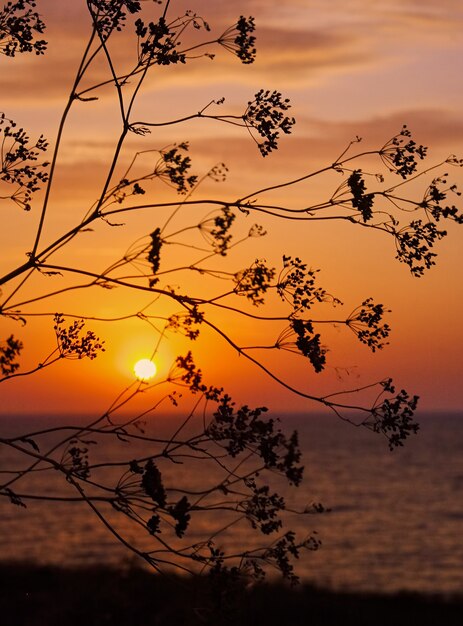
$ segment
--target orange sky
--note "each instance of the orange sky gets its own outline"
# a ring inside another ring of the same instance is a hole
[[[231,55],[220,49],[214,62],[201,58],[181,67],[154,69],[135,110],[136,119],[166,120],[187,115],[224,96],[227,111],[238,112],[259,88],[277,89],[291,99],[297,123],[291,136],[282,138],[279,151],[263,160],[245,131],[203,119],[166,128],[145,138],[129,137],[122,161],[127,163],[134,151],[189,140],[195,173],[204,173],[217,162],[226,161],[230,171],[226,184],[206,184],[198,196],[233,198],[330,164],[356,134],[364,137],[365,147],[379,147],[406,123],[419,143],[430,146],[429,163],[445,159],[451,152],[463,157],[463,137],[461,72],[463,9],[459,0],[438,1],[388,0],[372,3],[367,0],[286,0],[171,3],[171,15],[188,7],[208,19],[216,35],[242,14],[256,17],[258,57],[254,65],[244,66]],[[345,315],[369,295],[390,307],[391,344],[374,356],[347,331],[329,327],[323,337],[330,349],[326,372],[317,376],[303,360],[289,353],[262,354],[262,360],[284,379],[313,395],[356,386],[391,375],[399,385],[422,397],[422,409],[461,409],[463,285],[461,279],[463,229],[449,225],[449,235],[438,247],[437,266],[417,280],[395,259],[393,242],[381,234],[340,223],[283,224],[274,219],[241,216],[236,231],[243,234],[257,220],[269,231],[267,237],[246,242],[225,263],[221,258],[216,265],[234,272],[260,257],[277,266],[283,253],[299,256],[314,268],[321,268],[320,283],[345,303]],[[101,411],[130,380],[133,362],[151,352],[157,333],[138,319],[116,324],[92,324],[106,343],[106,353],[92,362],[66,362],[28,378],[18,378],[1,384],[0,412]],[[43,57],[0,58],[0,109],[35,136],[43,132],[53,143],[59,119],[89,30],[84,1],[37,0],[48,26],[49,52]],[[119,121],[117,103],[111,90],[104,90],[98,102],[75,103],[66,129],[42,243],[46,244],[82,217],[95,199],[113,149]],[[209,382],[225,386],[242,401],[288,410],[317,410],[317,405],[290,395],[251,366],[208,330],[192,347]],[[166,211],[141,212],[119,229],[99,224],[94,233],[82,234],[59,259],[99,271],[124,252],[132,241],[150,232],[167,217]],[[115,317],[135,312],[148,303],[147,296],[99,289],[86,293],[79,291],[31,306],[27,311]],[[3,201],[0,270],[2,274],[21,263],[31,246],[40,210],[40,195],[30,214]],[[14,331],[25,343],[23,370],[43,360],[54,340],[50,318],[34,318],[22,329],[14,321],[2,321],[1,338]],[[332,192],[338,181],[328,177],[274,194],[272,200],[302,207]],[[212,319],[223,326],[242,345],[274,340],[280,329],[272,325],[264,329],[214,312]],[[67,283],[65,278],[39,276],[14,297],[18,303]],[[160,376],[166,372],[173,358],[191,346],[174,334],[160,346],[159,363]],[[124,32],[112,53],[122,68],[134,50],[129,37]],[[203,279],[179,278],[194,293],[208,288]],[[175,199],[171,191],[158,185],[152,189],[153,198],[164,201]],[[169,256],[170,263],[186,263],[181,247]],[[103,63],[95,68],[94,79],[108,77]],[[160,304],[155,313],[165,315],[175,309]],[[463,184],[461,170],[451,170],[452,179]],[[157,5],[146,2],[144,8],[157,14]],[[174,226],[186,223],[181,214]]]

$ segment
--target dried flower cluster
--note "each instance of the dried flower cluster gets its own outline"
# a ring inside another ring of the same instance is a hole
[[[88,0],[88,7],[94,21],[95,27],[101,38],[105,40],[110,36],[113,31],[120,31],[125,25],[127,17],[127,13],[134,14],[141,10],[141,4],[139,0]]]
[[[0,137],[2,136],[2,146],[0,168],[0,182],[13,186],[13,190],[8,196],[19,206],[28,212],[31,208],[31,202],[33,194],[40,189],[41,184],[48,182],[48,161],[38,163],[40,155],[48,149],[48,141],[41,135],[35,143],[31,143],[30,139],[25,130],[6,117],[4,113],[0,113]]]
[[[19,363],[18,359],[20,355],[23,345],[21,341],[15,339],[13,335],[11,335],[2,343],[0,343],[0,370],[3,376],[8,376],[14,373],[19,367]]]
[[[363,181],[361,170],[355,170],[350,176],[347,182],[352,194],[352,206],[360,212],[364,222],[371,220],[373,216],[373,208],[374,196],[370,193],[366,193],[366,188],[364,180]]]
[[[231,210],[229,206],[224,206],[217,214],[207,217],[198,224],[199,230],[208,243],[210,243],[215,253],[225,257],[228,250],[232,239],[231,228],[237,216]]]
[[[384,314],[390,312],[384,308],[384,304],[375,304],[371,298],[366,299],[361,306],[354,310],[346,321],[348,326],[357,336],[360,341],[365,344],[374,352],[378,349],[382,349],[388,343],[384,340],[388,338],[391,329],[389,325],[382,323]]]
[[[168,25],[164,17],[161,17],[157,23],[150,22],[146,25],[140,18],[135,23],[139,46],[138,61],[140,66],[153,64],[160,65],[167,65],[181,63],[185,63],[186,59],[186,55],[176,50],[179,44],[176,40],[175,33]]]
[[[233,54],[236,54],[243,64],[250,64],[254,62],[256,56],[255,37],[252,33],[255,31],[255,22],[253,17],[247,17],[241,16],[236,24],[225,31],[222,36],[218,39],[218,43]]]
[[[56,314],[54,318],[55,323],[54,328],[56,335],[60,355],[62,358],[77,359],[88,358],[92,360],[97,356],[99,351],[104,351],[103,342],[102,343],[92,330],[88,330],[84,335],[83,331],[85,324],[83,320],[76,320],[66,327],[64,325],[65,321],[62,315]]]
[[[255,139],[262,156],[267,156],[269,153],[278,148],[278,142],[280,131],[286,134],[290,134],[295,123],[294,117],[289,117],[284,114],[291,107],[289,99],[283,99],[281,92],[260,89],[255,95],[254,100],[248,102],[248,105],[243,117],[246,126],[249,130],[254,129],[263,140]]]
[[[235,285],[234,292],[238,295],[244,296],[252,302],[256,306],[264,304],[264,294],[268,291],[275,276],[275,270],[266,266],[265,262],[261,260],[256,260],[250,267],[235,273],[234,278]]]
[[[36,6],[36,0],[17,0],[15,1],[8,1],[0,12],[0,52],[10,57],[14,57],[18,53],[35,52],[36,55],[44,54],[48,43],[44,40],[33,40],[37,34],[43,34],[45,29],[45,25],[40,16],[35,10]]]
[[[427,147],[418,144],[412,139],[410,131],[405,124],[401,131],[382,147],[379,153],[385,164],[389,167],[390,171],[399,175],[404,179],[414,173],[417,167],[417,158],[422,160],[426,157],[427,151]]]

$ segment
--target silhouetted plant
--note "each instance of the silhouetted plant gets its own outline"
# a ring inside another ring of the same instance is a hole
[[[291,133],[292,127],[295,123],[295,119],[285,116],[284,112],[290,108],[290,102],[288,98],[282,99],[282,94],[276,91],[270,92],[271,91],[261,89],[255,96],[253,101],[248,101],[248,106],[243,116],[244,122],[254,139],[251,129],[254,129],[265,140],[262,142],[255,139],[262,156],[266,156],[273,150],[278,149],[279,130],[287,134]]]
[[[156,0],[145,20],[142,3],[134,0],[86,0],[93,28],[66,105],[50,162],[39,162],[49,143],[41,136],[35,143],[3,113],[0,122],[3,143],[0,180],[10,192],[0,197],[30,211],[35,191],[45,187],[37,229],[25,261],[1,277],[0,315],[11,323],[27,324],[38,311],[31,306],[53,298],[62,311],[61,297],[70,290],[112,288],[148,294],[149,304],[127,316],[150,325],[159,337],[153,354],[171,332],[181,332],[189,341],[198,340],[206,328],[283,387],[334,412],[338,417],[384,435],[392,450],[418,429],[414,416],[418,398],[402,390],[397,393],[390,378],[356,390],[344,390],[323,396],[293,386],[252,355],[261,350],[286,350],[303,356],[317,375],[325,369],[330,354],[321,332],[327,324],[349,329],[373,352],[384,347],[390,331],[386,306],[367,298],[348,315],[328,316],[323,311],[344,305],[319,284],[318,271],[296,256],[283,255],[281,270],[258,258],[251,259],[245,268],[219,263],[244,241],[265,235],[263,227],[254,223],[240,240],[234,230],[244,216],[263,214],[299,222],[339,220],[392,238],[398,260],[407,264],[413,276],[420,276],[435,263],[434,245],[447,234],[436,226],[446,219],[463,224],[463,215],[454,204],[447,203],[448,194],[461,195],[455,184],[447,184],[447,173],[433,179],[418,200],[407,195],[407,185],[439,167],[463,165],[455,156],[418,173],[419,163],[427,157],[427,148],[416,143],[405,126],[379,149],[353,152],[358,136],[334,162],[316,172],[269,185],[236,200],[192,197],[206,178],[223,183],[229,170],[223,162],[202,175],[192,174],[187,142],[160,148],[146,145],[155,129],[196,119],[224,123],[246,130],[264,157],[277,149],[281,133],[289,135],[296,121],[287,115],[291,104],[280,92],[260,89],[248,102],[242,115],[212,113],[225,104],[223,98],[208,103],[198,112],[176,120],[135,120],[132,108],[148,74],[157,66],[184,64],[200,57],[213,58],[222,47],[249,65],[256,55],[253,17],[241,17],[218,38],[183,43],[186,31],[195,38],[212,31],[205,19],[191,11],[172,19],[172,2]],[[286,527],[284,495],[272,489],[273,476],[298,487],[304,477],[297,432],[286,435],[264,407],[238,406],[222,388],[206,384],[190,350],[183,356],[177,356],[165,378],[152,383],[136,380],[118,395],[106,411],[87,424],[67,425],[0,439],[0,444],[21,454],[25,465],[1,478],[0,495],[19,507],[34,498],[55,502],[79,500],[89,507],[117,539],[156,569],[171,565],[185,571],[210,571],[220,580],[246,575],[259,579],[270,566],[294,583],[297,579],[292,564],[302,550],[317,550],[321,542],[312,532],[300,539]],[[106,177],[92,206],[68,229],[43,245],[43,233],[49,222],[50,194],[70,109],[76,106],[90,107],[103,88],[112,86],[120,112],[120,129]],[[37,372],[64,359],[95,358],[105,345],[86,324],[100,317],[45,312],[57,342],[46,357],[26,372],[19,367],[24,343],[13,334],[0,344],[0,383]],[[97,223],[115,226],[140,210],[151,211],[157,222],[107,268],[87,269],[59,260],[59,252],[80,233],[91,232]],[[23,52],[44,53],[46,44],[33,38],[45,28],[33,1],[8,2],[0,14],[0,48],[8,57]],[[298,209],[264,201],[269,194],[328,172],[337,172],[344,178],[330,198]],[[226,326],[212,322],[210,310],[225,311],[239,320],[246,318],[265,328],[266,322],[282,324],[279,336],[263,345],[244,346],[234,342]],[[193,405],[170,438],[162,438],[145,423],[166,401],[181,411],[181,392],[192,398]],[[59,472],[75,492],[73,496],[22,490],[23,478],[36,471]],[[219,538],[231,527],[242,523],[269,539],[263,547],[245,546],[237,553],[222,546]],[[134,40],[131,70],[120,73],[107,45],[122,29],[132,29]],[[121,535],[112,522],[111,512],[126,516],[149,541],[143,548]],[[223,515],[223,525],[209,537],[192,541],[192,528],[203,515]],[[126,446],[125,459],[96,462],[91,451],[110,439]],[[171,471],[179,464],[195,467],[199,463],[206,468],[201,486],[193,488]],[[128,136],[142,144],[122,176],[116,174]],[[178,195],[168,202],[153,200],[152,185],[158,182],[166,183]],[[108,79],[92,84],[90,68],[100,58],[107,62]],[[172,265],[166,249],[187,249],[195,259]],[[198,286],[170,284],[180,274],[205,278]],[[179,210],[190,209],[188,225],[176,229],[172,223]],[[375,157],[382,173],[364,171],[362,160]],[[281,312],[271,316],[258,313],[274,298]],[[376,391],[375,400],[345,400],[368,389]],[[144,442],[146,451],[134,459],[127,443]],[[313,504],[296,511],[302,515],[324,512],[323,504]],[[27,296],[27,286],[41,274],[40,292]],[[207,278],[217,285],[213,294],[201,291]],[[161,223],[156,209],[171,208],[171,215]],[[161,300],[174,307],[167,315],[156,308]],[[53,291],[45,280],[52,275],[62,283]],[[146,398],[144,409],[135,408],[134,399]],[[414,219],[403,225],[399,216],[411,213]],[[150,155],[151,165],[143,165],[142,155]],[[52,445],[45,444],[45,437],[55,437]]]
[[[2,374],[6,377],[14,373],[19,367],[19,363],[18,359],[23,346],[22,342],[14,338],[11,334],[2,345],[0,343],[0,367]]]
[[[4,183],[5,188],[10,185],[14,188],[7,196],[1,195],[0,200],[12,199],[18,206],[29,212],[33,194],[40,189],[40,186],[48,181],[48,162],[37,163],[41,153],[46,152],[49,144],[42,135],[33,145],[24,128],[18,128],[15,122],[7,118],[4,113],[0,113],[0,137],[2,137],[2,145],[0,169],[0,183]]]
[[[60,357],[72,359],[74,358],[79,359],[86,357],[92,360],[95,358],[100,350],[104,351],[103,345],[93,331],[89,330],[84,334],[82,331],[85,325],[84,320],[75,320],[67,327],[64,326],[64,319],[62,315],[57,314],[54,319],[55,323],[54,328],[56,335]]]
[[[253,17],[247,18],[241,15],[235,25],[227,29],[217,42],[232,53],[237,55],[240,60],[245,64],[250,64],[254,62],[256,54],[255,41],[255,36],[251,34],[255,31],[255,22]]]
[[[17,53],[34,52],[38,55],[45,53],[47,43],[45,40],[34,40],[36,34],[43,34],[45,29],[45,25],[40,16],[35,10],[36,6],[35,0],[18,0],[16,1],[10,1],[6,3],[0,13],[0,53],[4,53],[7,56],[14,57]]]

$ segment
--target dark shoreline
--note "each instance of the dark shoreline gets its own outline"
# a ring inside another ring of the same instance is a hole
[[[102,626],[107,624],[112,626],[209,625],[272,626],[329,626],[333,625],[354,626],[461,626],[463,613],[463,596],[423,595],[405,592],[393,595],[337,592],[306,585],[291,588],[285,585],[274,584],[234,589],[232,593],[220,593],[213,589],[210,580],[205,578],[188,581],[157,576],[138,568],[122,570],[94,566],[73,569],[13,563],[0,563],[0,623],[5,626]]]

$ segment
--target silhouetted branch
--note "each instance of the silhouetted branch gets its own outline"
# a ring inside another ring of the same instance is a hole
[[[259,350],[297,353],[320,376],[330,357],[322,335],[328,324],[351,330],[373,353],[387,345],[390,330],[386,306],[367,297],[347,315],[326,313],[326,307],[342,307],[342,302],[319,284],[318,271],[286,250],[279,268],[256,256],[234,267],[235,248],[266,233],[260,224],[247,225],[244,235],[238,228],[251,213],[267,215],[267,225],[283,220],[297,223],[342,221],[392,238],[397,259],[419,277],[436,262],[435,244],[446,235],[443,220],[462,224],[463,215],[455,203],[461,192],[442,170],[463,164],[456,156],[419,170],[428,148],[416,143],[406,126],[377,150],[354,150],[361,138],[355,137],[333,162],[322,168],[268,184],[230,202],[224,194],[198,199],[198,187],[207,180],[224,183],[228,167],[220,163],[201,175],[193,173],[188,142],[163,146],[147,144],[155,130],[201,118],[245,130],[264,157],[277,149],[281,134],[291,134],[296,119],[289,116],[290,102],[278,91],[259,89],[239,113],[214,113],[225,99],[212,100],[199,111],[166,121],[135,117],[134,110],[149,74],[158,67],[189,63],[194,58],[213,59],[212,49],[223,48],[247,65],[255,59],[254,18],[241,16],[217,38],[211,37],[208,21],[191,11],[172,19],[170,0],[147,7],[137,0],[85,0],[91,19],[90,33],[61,118],[50,162],[41,160],[49,145],[42,135],[35,143],[3,113],[0,118],[1,147],[0,202],[12,202],[29,212],[40,187],[45,191],[27,261],[9,269],[0,280],[0,319],[23,325],[47,317],[57,340],[39,364],[21,368],[27,345],[9,330],[0,344],[1,382],[35,374],[65,359],[95,359],[105,344],[86,323],[136,320],[149,325],[154,338],[150,345],[152,359],[173,333],[181,333],[186,341],[201,341],[204,328],[213,333],[224,348],[236,353],[284,389],[330,411],[343,420],[385,436],[391,449],[400,445],[419,428],[413,417],[419,399],[403,390],[396,391],[390,378],[320,395],[313,377],[310,392],[279,376],[254,354]],[[287,513],[323,513],[323,505],[288,508],[283,494],[274,490],[273,482],[298,486],[304,476],[297,432],[286,435],[264,407],[237,406],[222,388],[206,384],[190,350],[174,359],[167,374],[153,382],[137,377],[117,394],[105,411],[84,424],[60,425],[0,439],[0,444],[17,455],[11,467],[0,470],[0,496],[23,508],[30,501],[83,503],[120,543],[158,570],[167,565],[185,572],[208,570],[220,580],[240,575],[262,578],[265,567],[275,568],[293,583],[297,580],[292,564],[302,550],[317,550],[321,542],[312,535],[299,539],[286,526]],[[89,114],[101,88],[109,87],[120,117],[111,158],[107,160],[105,177],[90,206],[80,207],[67,228],[51,227],[52,195],[71,108],[82,105]],[[111,246],[111,229],[141,212],[150,213],[151,229],[121,252],[115,251],[107,267],[66,260],[59,254],[85,233],[97,248],[97,225],[104,225]],[[45,41],[34,39],[45,28],[32,0],[7,3],[0,14],[0,50],[10,57],[19,52],[45,52]],[[89,294],[99,289],[116,289],[147,296],[147,305],[132,305],[129,296],[121,309],[108,317],[72,310],[65,313],[64,294],[82,290]],[[306,184],[309,199],[313,181],[329,171],[343,178],[333,192],[315,202],[292,206],[273,200],[272,193]],[[71,495],[28,488],[28,475],[46,476],[49,471],[61,476]],[[247,346],[232,337],[244,319],[269,329],[272,335]],[[166,402],[182,416],[168,434],[153,431],[150,421],[160,415]],[[132,29],[133,57],[128,49],[123,71],[111,51],[120,31]],[[244,543],[241,550],[225,549],[227,533],[237,526],[265,538]],[[217,521],[208,537],[195,541],[192,529],[204,516]],[[130,541],[116,528],[118,515],[132,522],[141,541]],[[157,202],[155,186],[161,183],[177,194],[171,201]],[[118,447],[112,458],[101,460],[94,455],[95,446],[103,448],[109,443]],[[107,77],[92,83],[91,69],[103,60]],[[199,486],[186,479],[199,465],[204,469]],[[213,312],[226,313],[231,321],[217,321]],[[170,255],[170,250],[188,251],[190,258]],[[46,300],[53,302],[44,311],[37,307]],[[180,224],[176,222],[182,210],[189,211]],[[379,172],[370,172],[371,162],[378,163]],[[181,285],[167,283],[174,275]],[[132,156],[123,164],[129,145]],[[192,287],[191,276],[202,278]]]

